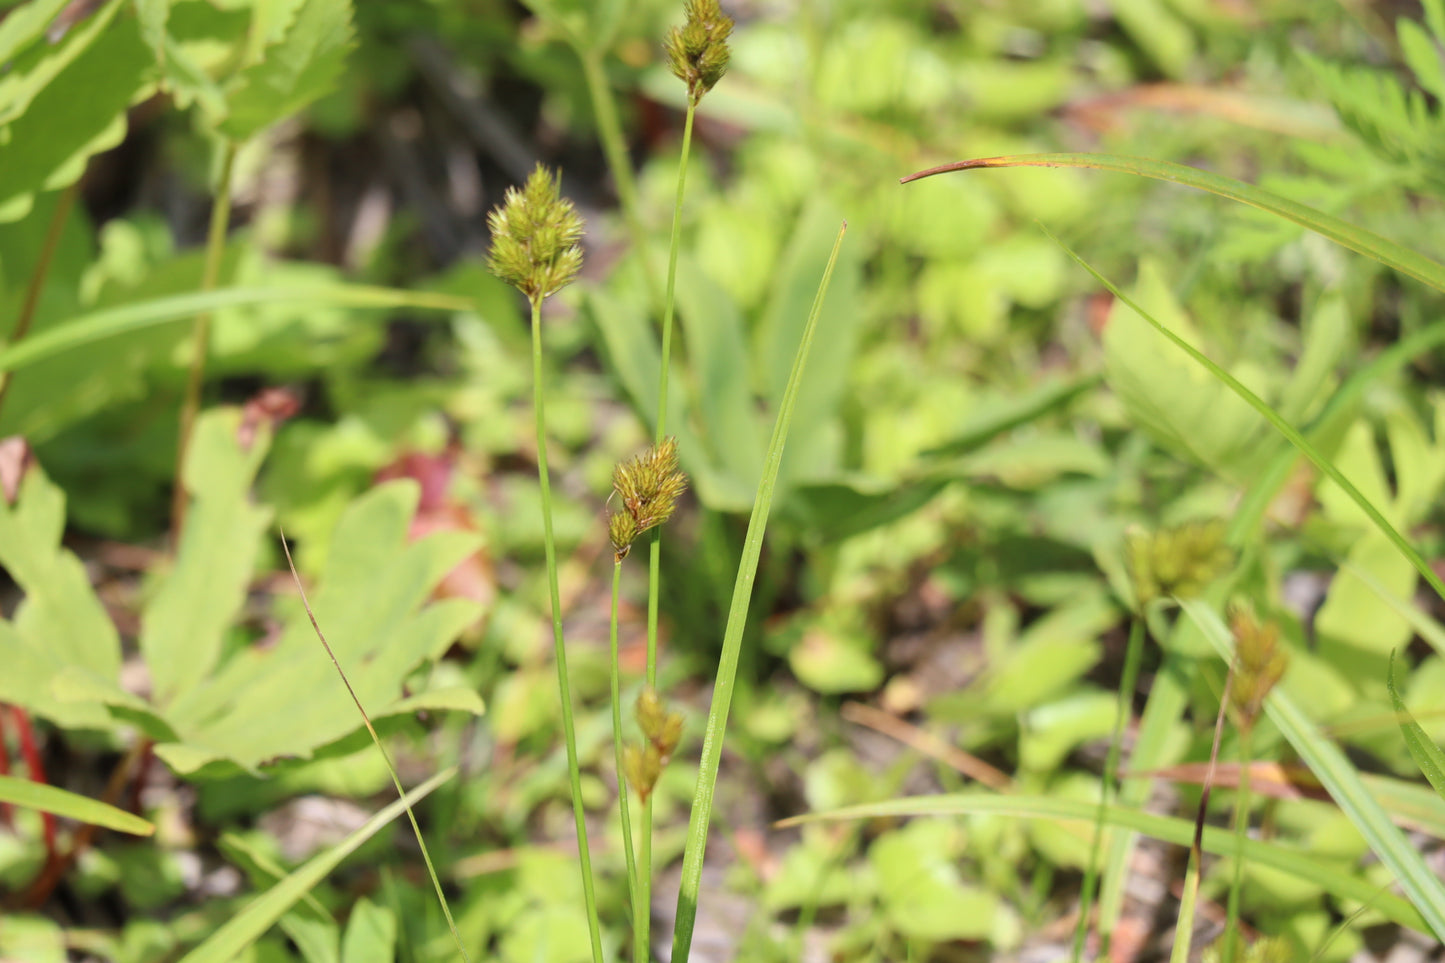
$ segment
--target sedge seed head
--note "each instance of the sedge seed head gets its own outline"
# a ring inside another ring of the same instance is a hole
[[[1157,598],[1172,596],[1187,597],[1198,595],[1211,582],[1224,573],[1232,562],[1232,553],[1224,541],[1225,527],[1218,519],[1167,527],[1151,532],[1140,529],[1131,530],[1125,537],[1126,559],[1137,603],[1140,607]]]
[[[497,277],[517,288],[531,301],[536,303],[561,289],[574,279],[582,266],[582,252],[578,243],[583,233],[583,222],[571,201],[560,196],[560,178],[539,163],[522,188],[508,188],[503,203],[488,213],[488,224],[492,237],[487,266]]]
[[[730,57],[727,40],[733,28],[733,20],[722,13],[718,0],[688,0],[685,4],[685,24],[670,30],[665,42],[665,50],[672,73],[687,84],[690,102],[694,105],[718,82],[726,71]]]

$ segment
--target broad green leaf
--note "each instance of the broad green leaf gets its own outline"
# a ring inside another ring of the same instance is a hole
[[[70,957],[67,952],[65,934],[61,927],[53,921],[39,916],[17,913],[8,913],[4,919],[5,925],[0,928],[0,959],[22,960],[26,963],[67,963]]]
[[[0,775],[0,801],[47,812],[69,819],[139,836],[148,836],[154,834],[155,826],[140,817],[97,800],[55,787],[7,775]]]
[[[239,436],[242,414],[238,408],[211,410],[196,422],[183,475],[191,498],[176,562],[143,614],[140,647],[151,673],[153,701],[164,710],[177,696],[197,685],[215,668],[227,632],[245,600],[260,543],[270,518],[270,511],[253,504],[249,490],[268,447],[267,431],[258,431],[248,449],[242,448]]]
[[[350,0],[306,0],[282,39],[264,50],[262,60],[246,68],[226,92],[228,115],[220,126],[221,133],[236,140],[244,140],[299,111],[329,91],[343,68],[345,57],[353,44],[352,11]]]
[[[1194,54],[1194,36],[1187,25],[1181,22],[1165,0],[1111,0],[1110,5],[1119,24],[1159,68],[1171,78],[1181,78],[1186,74]]]
[[[1022,819],[1077,822],[1080,833],[1087,833],[1095,819],[1180,846],[1189,846],[1194,836],[1194,820],[1161,816],[1118,806],[1099,807],[1096,801],[1050,796],[969,792],[954,794],[903,798],[792,817],[777,824],[782,827],[821,821],[976,814],[996,814]],[[1240,838],[1225,827],[1205,826],[1202,843],[1205,853],[1241,857],[1250,864],[1268,867],[1313,882],[1337,898],[1362,903],[1395,922],[1428,933],[1425,917],[1409,902],[1382,889],[1379,885],[1341,867],[1338,860],[1323,859],[1312,852],[1289,847],[1279,842]]]
[[[1267,454],[1266,447],[1276,444],[1263,420],[1240,398],[1181,353],[1126,304],[1115,301],[1104,336],[1105,365],[1108,383],[1122,401],[1133,422],[1173,454],[1230,477],[1248,473],[1249,462]],[[1182,339],[1201,349],[1200,340],[1154,261],[1148,260],[1140,264],[1138,284],[1133,294],[1140,305]]]
[[[1066,167],[1110,170],[1177,183],[1214,193],[1280,216],[1439,290],[1445,291],[1445,266],[1406,247],[1328,214],[1243,182],[1179,164],[1142,158],[1100,154],[1048,153],[971,159],[921,171],[903,178],[905,183],[929,176],[954,171],[1004,167]]]
[[[340,305],[361,309],[385,309],[406,308],[443,311],[464,311],[471,307],[467,300],[449,296],[356,285],[323,285],[312,287],[279,288],[249,287],[178,295],[91,312],[43,334],[30,337],[20,344],[0,349],[0,372],[18,370],[78,346],[157,325],[192,319],[198,314],[229,307],[279,302],[316,303]]]
[[[1387,676],[1387,687],[1397,715],[1397,721],[1409,751],[1422,773],[1440,796],[1445,799],[1445,754],[1429,737],[1410,713],[1396,687],[1394,673],[1395,655],[1392,651]]]
[[[10,623],[0,623],[0,663],[8,668],[0,674],[0,698],[22,706],[67,727],[107,727],[110,717],[99,704],[65,704],[55,700],[51,687],[58,674],[71,665],[109,684],[118,678],[121,656],[119,638],[107,612],[93,591],[82,562],[60,544],[65,522],[64,495],[36,466],[26,472],[15,505],[0,499],[0,564],[25,593]]]
[[[970,410],[966,419],[959,427],[958,434],[945,443],[925,453],[929,455],[963,455],[978,449],[1004,433],[1066,409],[1073,401],[1098,386],[1102,379],[1097,375],[1084,375],[1066,379],[1051,379],[1022,392],[1012,392],[982,399]]]
[[[1315,629],[1322,636],[1340,640],[1359,649],[1382,656],[1408,642],[1412,632],[1409,621],[1390,604],[1389,598],[1410,598],[1418,580],[1416,572],[1388,541],[1371,531],[1351,547],[1347,564],[1331,582],[1325,602],[1316,614]],[[1367,585],[1356,573],[1361,571],[1370,574],[1375,584]]]
[[[1305,321],[1302,337],[1303,349],[1289,381],[1282,394],[1279,406],[1281,416],[1294,423],[1300,422],[1329,387],[1330,376],[1344,358],[1353,341],[1353,328],[1344,297],[1338,292],[1331,292],[1323,296]]]
[[[367,899],[363,898],[353,905],[341,946],[341,963],[390,963],[394,960],[398,926],[396,915],[388,908],[379,906]]]
[[[1439,100],[1445,98],[1445,67],[1442,67],[1441,56],[1435,40],[1429,36],[1419,23],[1402,17],[1396,21],[1397,34],[1402,54],[1419,85]]]
[[[1338,746],[1325,737],[1284,692],[1276,688],[1266,700],[1266,713],[1354,825],[1399,884],[1437,938],[1445,938],[1445,886],[1425,864],[1422,856],[1395,826]],[[1233,639],[1215,611],[1199,600],[1178,600],[1187,615],[1200,628],[1222,659],[1233,659]]]
[[[749,359],[745,327],[741,311],[727,291],[720,287],[693,260],[683,257],[678,262],[677,304],[696,397],[695,406],[699,439],[708,445],[708,456],[743,489],[753,489],[761,473],[764,447],[763,428],[756,415],[757,403],[749,379]]]
[[[318,590],[310,593],[316,618],[363,706],[374,716],[386,715],[402,697],[404,680],[416,666],[439,657],[479,612],[473,603],[458,599],[427,604],[439,581],[478,546],[475,535],[447,531],[409,544],[408,531],[420,492],[414,482],[398,481],[375,488],[350,506],[337,527]],[[250,770],[279,757],[306,757],[320,747],[348,736],[362,726],[351,700],[304,613],[297,610],[280,640],[267,648],[248,648],[178,696],[164,715],[180,735],[181,742],[158,746],[157,753],[180,771],[193,771],[208,762],[227,760]]]
[[[149,91],[154,71],[153,58],[140,37],[136,19],[116,16],[122,0],[115,0],[64,40],[59,51],[42,61],[23,77],[0,77],[0,120],[5,126],[0,131],[0,207],[10,220],[26,212],[30,196],[39,190],[64,188],[79,178],[90,155],[117,145],[125,134],[125,110]]]
[[[877,877],[878,895],[891,925],[900,933],[912,938],[933,941],[986,939],[990,936],[1001,908],[999,898],[991,891],[965,885],[960,877],[947,837],[958,833],[953,827],[930,821],[918,821],[879,837],[869,848],[869,861]]]
[[[324,879],[343,860],[390,822],[457,773],[454,767],[438,773],[379,812],[335,847],[313,858],[272,888],[259,896],[182,959],[182,963],[226,963],[255,942],[294,905]]]

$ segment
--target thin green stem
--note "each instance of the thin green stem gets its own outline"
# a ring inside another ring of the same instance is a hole
[[[188,501],[183,477],[191,437],[200,406],[206,358],[208,353],[211,315],[207,312],[198,316],[194,322],[192,355],[181,409],[177,448],[176,477],[172,500],[172,547],[177,548],[180,543]],[[240,144],[228,139],[223,148],[220,170],[208,233],[200,290],[204,292],[214,288],[218,279],[230,214],[231,184],[235,160]]]
[[[642,932],[638,919],[644,905],[639,901],[637,869],[630,814],[629,791],[623,764],[623,739],[620,686],[620,670],[618,632],[618,617],[622,560],[618,557],[614,563],[610,609],[610,679],[614,750],[619,792],[619,803],[629,895],[633,906],[635,943],[634,958],[639,963],[645,963],[645,944],[635,938]]]
[[[280,531],[281,541],[290,572],[301,598],[306,613],[316,635],[346,688],[383,760],[396,790],[404,805],[427,870],[447,923],[464,963],[469,963],[470,959],[453,917],[422,833],[392,760],[353,687],[319,626],[294,563],[285,534]]]
[[[777,415],[753,507],[737,573],[703,743],[696,788],[689,821],[678,900],[671,960],[675,963],[687,963],[696,919],[701,874],[723,743],[744,632],[764,534],[793,411],[823,303],[847,226],[845,222],[832,249],[803,333]]]
[[[1250,766],[1252,759],[1252,726],[1247,725],[1240,728],[1240,740],[1239,779],[1234,817],[1234,831],[1242,846],[1248,835],[1250,804]],[[1223,963],[1234,963],[1237,953],[1240,896],[1243,879],[1243,859],[1235,859],[1231,883],[1227,898],[1227,920],[1224,933],[1224,944],[1221,956]]]
[[[547,456],[541,325],[541,300],[539,296],[531,301],[531,315],[535,420],[538,469],[544,528],[544,547],[550,597],[556,666],[572,799],[585,904],[594,963],[603,963],[600,928],[581,788],[580,772],[564,642],[556,552],[552,516],[552,501]]]
[[[66,223],[80,189],[80,182],[78,179],[59,194],[35,267],[31,274],[25,293],[20,312],[8,341],[8,346],[14,346],[24,340],[30,329],[57,248]],[[0,406],[2,406],[13,377],[13,372],[0,373]]]
[[[1139,616],[1132,619],[1118,695],[1116,717],[1101,782],[1099,808],[1095,823],[1090,855],[1082,885],[1080,900],[1080,912],[1070,959],[1076,963],[1082,958],[1098,882],[1098,867],[1104,833],[1104,816],[1117,788],[1122,741],[1126,723],[1132,716],[1132,707],[1142,656],[1145,634],[1144,618]],[[1111,933],[1101,926],[1099,958],[1108,959],[1108,944]]]

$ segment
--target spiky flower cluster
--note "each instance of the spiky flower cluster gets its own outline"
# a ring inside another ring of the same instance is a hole
[[[1236,654],[1235,676],[1230,689],[1230,701],[1242,730],[1251,730],[1261,711],[1265,698],[1282,677],[1288,665],[1288,651],[1280,643],[1278,625],[1272,622],[1261,622],[1248,605],[1237,605],[1231,613],[1231,627],[1235,638]]]
[[[1216,519],[1163,528],[1153,532],[1133,530],[1126,535],[1126,559],[1132,581],[1137,605],[1141,607],[1157,598],[1172,596],[1187,597],[1197,595],[1228,568],[1232,561],[1232,553],[1224,541],[1224,525]]]
[[[582,265],[582,252],[577,242],[583,234],[583,222],[571,201],[561,197],[559,177],[538,164],[522,189],[509,188],[502,203],[488,214],[488,224],[492,237],[487,266],[498,278],[519,289],[534,305],[574,280]]]
[[[672,72],[687,84],[689,100],[695,106],[726,72],[730,56],[727,40],[733,28],[733,20],[722,13],[718,0],[687,0],[685,7],[686,20],[683,26],[671,28],[664,45]]]
[[[666,522],[674,512],[677,500],[687,488],[687,476],[679,470],[676,439],[670,438],[619,464],[613,473],[613,487],[624,509],[609,516],[609,531],[617,562],[626,557],[634,540],[641,534]]]
[[[644,803],[649,798],[663,769],[676,749],[682,734],[683,719],[681,715],[670,711],[655,690],[648,686],[639,695],[635,708],[636,719],[646,741],[642,745],[631,743],[624,747],[623,766],[625,779]]]

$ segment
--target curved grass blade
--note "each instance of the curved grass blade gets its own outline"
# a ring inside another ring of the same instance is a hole
[[[1270,841],[1237,837],[1229,828],[1205,826],[1201,849],[1212,854],[1235,857],[1315,883],[1337,898],[1360,901],[1394,922],[1428,933],[1426,918],[1409,902],[1356,875],[1340,870],[1332,863]],[[1019,818],[1078,821],[1083,832],[1099,813],[1097,802],[1056,797],[967,792],[955,794],[903,798],[792,817],[776,824],[779,828],[814,822],[913,816],[935,816],[995,813]],[[1179,846],[1191,846],[1195,831],[1195,821],[1110,806],[1104,810],[1104,822]]]
[[[1156,319],[1041,224],[1043,230],[1074,260],[1094,277],[1121,302],[1128,306],[1156,330],[1187,354],[1213,377],[1227,386],[1258,413],[1317,468],[1349,496],[1374,525],[1414,567],[1441,599],[1445,599],[1445,584],[1431,567],[1404,537],[1360,491],[1294,427],[1287,422],[1262,399],[1212,360]]]
[[[22,342],[0,350],[0,372],[12,372],[76,347],[137,330],[185,320],[220,309],[278,302],[308,302],[353,308],[461,311],[473,309],[472,301],[455,296],[360,285],[335,285],[285,288],[247,287],[181,294],[87,313],[65,324],[28,337]]]
[[[1287,694],[1276,687],[1265,700],[1266,713],[1368,843],[1372,851],[1386,865],[1437,938],[1445,938],[1445,886],[1426,865],[1421,855],[1397,828],[1339,748],[1322,734]],[[1177,600],[1179,604],[1224,660],[1233,659],[1233,638],[1213,608],[1197,600]]]
[[[377,813],[340,843],[313,858],[254,900],[183,958],[180,963],[225,963],[242,952],[279,920],[297,902],[323,879],[344,859],[382,828],[456,774],[457,768],[451,767],[438,773]]]
[[[141,836],[148,836],[154,834],[155,826],[143,818],[97,800],[52,786],[8,775],[0,775],[0,803],[12,804],[49,813],[104,828]]]
[[[1045,153],[969,159],[916,172],[901,179],[905,183],[947,172],[1006,167],[1064,167],[1114,171],[1171,182],[1209,192],[1261,209],[1307,228],[1349,249],[1378,261],[1437,290],[1445,291],[1445,266],[1384,237],[1318,210],[1241,181],[1171,162],[1117,155],[1078,153]]]
[[[782,397],[752,511],[735,582],[711,705],[707,720],[695,794],[686,837],[671,959],[677,963],[687,963],[697,914],[697,901],[721,752],[746,622],[765,530],[795,402],[823,303],[847,226],[844,222],[832,249],[793,362],[793,366]]]
[[[1445,755],[1414,719],[1397,690],[1394,677],[1395,653],[1391,652],[1386,686],[1399,719],[1399,726],[1410,754],[1425,777],[1438,794],[1445,798]]]

